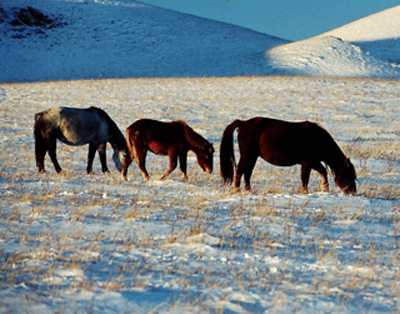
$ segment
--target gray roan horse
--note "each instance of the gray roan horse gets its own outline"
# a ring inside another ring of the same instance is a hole
[[[108,141],[114,150],[113,161],[120,172],[122,168],[122,163],[127,152],[126,140],[114,121],[109,116],[104,110],[94,107],[85,109],[62,107],[50,108],[35,115],[34,133],[35,139],[35,147],[36,163],[39,173],[45,173],[44,160],[47,151],[57,173],[62,172],[56,156],[56,145],[57,139],[66,144],[70,145],[79,146],[89,144],[87,173],[91,173],[94,156],[97,150],[99,154],[103,173],[109,172],[106,162],[106,145]]]

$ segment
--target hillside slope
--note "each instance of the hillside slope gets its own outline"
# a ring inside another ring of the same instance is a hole
[[[127,0],[88,0],[84,1],[48,0],[33,3],[28,0],[3,0],[0,5],[0,82],[24,82],[81,79],[157,77],[212,77],[258,75],[293,75],[349,77],[400,78],[400,20],[400,6],[381,12],[320,36],[293,43],[243,28],[154,7]]]
[[[290,43],[269,49],[266,53],[266,59],[279,71],[285,74],[310,75],[321,76],[391,78],[400,78],[400,69],[399,65],[400,57],[400,18],[400,5],[362,19],[327,33],[302,41]]]
[[[95,1],[75,2],[44,0],[31,5],[29,0],[6,0],[1,2],[0,23],[0,82],[9,82],[106,78],[147,77],[180,77],[258,75],[269,74],[270,70],[263,59],[263,51],[273,46],[284,43],[285,41],[238,27],[194,17],[129,1]],[[49,18],[59,21],[57,25],[15,25],[15,16],[29,4]]]

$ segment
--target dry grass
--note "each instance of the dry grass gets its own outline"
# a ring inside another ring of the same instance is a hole
[[[371,96],[361,92],[347,94],[342,84],[360,84],[352,80],[324,80],[289,78],[233,78],[227,79],[107,80],[5,85],[9,99],[4,103],[0,115],[4,122],[0,140],[3,160],[0,165],[2,245],[0,252],[3,262],[0,268],[1,288],[5,289],[23,284],[38,288],[38,294],[29,294],[32,304],[40,301],[41,296],[54,300],[74,291],[109,292],[166,291],[172,296],[164,307],[174,313],[183,310],[224,312],[229,304],[239,304],[246,309],[246,303],[235,300],[232,291],[242,293],[249,300],[252,293],[265,301],[259,308],[278,311],[288,305],[302,313],[309,298],[333,302],[338,312],[354,305],[358,299],[376,293],[388,304],[397,300],[399,247],[398,235],[400,186],[398,177],[400,144],[397,138],[400,133],[395,121],[387,120],[387,126],[379,125],[383,113],[367,102]],[[102,175],[97,156],[94,165],[96,174],[88,176],[85,172],[87,149],[60,145],[58,152],[61,165],[65,171],[58,176],[47,159],[48,174],[37,176],[34,162],[32,128],[34,112],[44,109],[44,104],[80,106],[96,105],[106,109],[122,129],[138,118],[147,117],[170,120],[185,117],[194,129],[213,142],[217,150],[213,175],[202,173],[191,154],[188,171],[189,182],[183,183],[178,168],[168,181],[161,182],[156,179],[167,167],[167,159],[157,156],[148,158],[151,182],[144,182],[136,166],[132,164],[129,174],[130,181],[122,183],[109,158],[111,175]],[[232,187],[222,187],[218,172],[218,156],[219,142],[224,126],[237,118],[248,118],[255,115],[273,116],[292,120],[307,119],[319,122],[332,133],[343,149],[352,159],[357,169],[359,192],[356,197],[342,196],[330,176],[331,194],[319,194],[320,178],[313,172],[310,183],[311,196],[300,194],[300,167],[284,168],[273,167],[259,160],[252,176],[253,193],[232,193]],[[360,81],[371,89],[377,88],[388,93],[385,97],[399,101],[398,95],[383,88],[386,82]],[[219,244],[206,243],[186,243],[186,239],[204,234],[220,240]],[[375,126],[356,130],[368,116]],[[341,128],[347,126],[349,114],[355,120],[344,135]],[[71,308],[60,306],[59,312],[66,312]],[[15,108],[29,108],[23,112],[17,113]]]

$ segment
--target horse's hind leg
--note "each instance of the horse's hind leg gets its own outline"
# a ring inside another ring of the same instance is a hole
[[[244,172],[245,190],[247,191],[251,191],[250,179],[254,168],[257,160],[257,157],[248,161],[245,167]]]
[[[177,159],[178,157],[175,152],[170,152],[169,155],[170,165],[168,170],[162,175],[160,179],[162,180],[166,178],[172,171],[176,169],[177,165]]]
[[[54,139],[54,140],[50,142],[49,147],[49,155],[52,162],[54,166],[57,173],[59,173],[63,170],[62,169],[59,164],[57,159],[56,152],[56,139]]]
[[[142,175],[146,182],[147,181],[149,180],[149,175],[146,169],[145,164],[146,157],[147,153],[147,150],[143,150],[139,151],[135,146],[136,152],[137,154],[135,159],[142,174]]]
[[[38,169],[39,173],[45,173],[45,169],[44,162],[45,156],[48,150],[48,146],[43,140],[41,137],[35,136],[35,149],[36,165]]]
[[[234,185],[234,190],[237,191],[240,189],[240,183],[242,175],[244,175],[245,183],[245,190],[247,191],[251,191],[251,187],[250,180],[252,173],[253,170],[257,160],[257,157],[248,158],[245,154],[242,154],[240,158],[239,162],[236,168],[235,180]]]
[[[123,161],[121,173],[121,177],[123,180],[127,180],[127,174],[129,165],[132,163],[132,159],[129,153],[127,154],[126,154],[124,159]]]

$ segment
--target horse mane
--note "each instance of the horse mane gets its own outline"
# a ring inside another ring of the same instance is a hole
[[[328,151],[326,159],[324,161],[325,166],[330,173],[335,177],[339,174],[338,173],[337,162],[343,160],[343,162],[346,158],[345,154],[343,152],[337,143],[325,128],[315,123],[312,123],[307,121],[308,124],[313,127],[319,130],[320,133],[324,143],[329,145],[330,149]]]
[[[176,120],[178,121],[174,121],[174,123],[177,123],[183,126],[184,132],[185,137],[188,142],[189,146],[196,149],[200,149],[203,150],[206,143],[209,144],[209,142],[199,134],[194,131],[186,122],[181,120]]]

